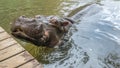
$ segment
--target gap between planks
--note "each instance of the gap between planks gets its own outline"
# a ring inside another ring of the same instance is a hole
[[[31,68],[43,68],[42,64],[41,64],[33,57],[31,56],[33,55],[31,55],[19,44],[6,32],[5,31],[1,26],[0,28],[0,68],[24,68],[28,67]]]

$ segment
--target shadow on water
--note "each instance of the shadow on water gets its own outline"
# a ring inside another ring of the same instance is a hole
[[[58,48],[57,48],[38,47],[28,42],[23,41],[16,39],[19,43],[35,57],[40,63],[44,64],[44,68],[97,68],[120,68],[120,20],[120,1],[114,0],[66,0],[46,0],[42,1],[42,0],[37,1],[33,0],[24,0],[26,1],[20,0],[16,0],[10,1],[0,0],[0,17],[1,21],[0,22],[0,26],[1,26],[7,30],[10,34],[10,25],[10,21],[12,21],[19,16],[22,15],[32,16],[32,17],[38,14],[47,15],[53,15],[68,16],[75,20],[76,22],[77,23],[73,25],[67,35],[65,36],[64,41],[64,45],[63,45]]]

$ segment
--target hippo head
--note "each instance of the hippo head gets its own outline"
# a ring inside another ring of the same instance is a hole
[[[67,32],[73,22],[73,21],[68,18],[62,18],[57,16],[53,16],[49,18],[44,16],[37,16],[34,18],[29,18],[25,16],[20,16],[12,25],[12,26],[11,30],[13,35],[17,37],[19,37],[25,39],[34,43],[34,44],[48,46],[53,47],[57,44],[58,44],[60,39],[61,39],[65,32]]]

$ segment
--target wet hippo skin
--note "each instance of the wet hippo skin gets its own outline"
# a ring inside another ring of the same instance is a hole
[[[61,39],[64,35],[69,29],[72,24],[74,23],[71,19],[67,18],[63,18],[56,16],[49,16],[47,17],[45,16],[38,15],[33,18],[28,18],[25,16],[21,16],[16,20],[14,21],[16,22],[13,22],[11,27],[12,35],[16,37],[24,39],[33,43],[37,45],[38,46],[42,45],[43,46],[53,47],[59,45],[60,45],[61,41]]]

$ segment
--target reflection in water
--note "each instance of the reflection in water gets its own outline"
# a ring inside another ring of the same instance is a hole
[[[120,20],[120,9],[119,5],[120,1],[106,0],[43,0],[45,1],[39,0],[15,0],[11,1],[7,0],[8,1],[2,0],[0,0],[0,20],[1,18],[0,26],[4,27],[9,33],[10,31],[10,27],[9,22],[21,15],[34,16],[38,14],[49,15],[53,15],[68,16],[75,20],[76,22],[65,37],[64,42],[65,42],[64,45],[57,48],[37,47],[32,44],[24,42],[25,41],[17,40],[28,50],[39,62],[44,64],[44,68],[97,68],[120,68]]]

